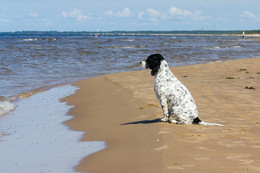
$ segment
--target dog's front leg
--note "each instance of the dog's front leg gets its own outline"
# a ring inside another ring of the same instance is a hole
[[[160,102],[163,112],[163,118],[160,120],[163,122],[167,122],[169,118],[169,114],[168,109],[167,99],[164,97],[160,97],[159,100],[160,98]]]

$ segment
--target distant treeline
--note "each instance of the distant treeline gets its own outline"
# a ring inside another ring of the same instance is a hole
[[[27,31],[7,32],[0,32],[0,36],[36,36],[34,37],[43,36],[86,36],[113,35],[162,35],[241,35],[243,31],[243,30],[220,30],[216,31],[210,30],[195,30],[191,31],[107,31],[103,32],[101,31],[97,32],[79,31],[76,32],[70,31],[61,32],[57,31]],[[247,35],[248,34],[260,34],[260,30],[244,30]]]

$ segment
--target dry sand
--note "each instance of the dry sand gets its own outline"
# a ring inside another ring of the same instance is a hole
[[[71,105],[76,105],[68,114],[76,116],[65,123],[72,129],[86,132],[82,140],[106,141],[107,148],[83,159],[79,165],[74,168],[78,171],[97,173],[137,173],[200,172],[260,172],[260,58],[252,58],[248,59],[170,68],[176,77],[186,85],[192,94],[198,107],[200,119],[206,122],[222,123],[225,127],[196,125],[180,125],[158,122],[162,115],[162,111],[153,90],[154,80],[149,70],[111,74],[85,80],[74,83],[81,88],[77,93],[64,99]]]

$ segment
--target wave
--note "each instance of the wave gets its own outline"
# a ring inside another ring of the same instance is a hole
[[[47,40],[51,41],[52,40],[56,40],[56,38],[53,38],[49,37],[47,38],[29,38],[23,39],[21,40],[29,42],[32,41],[43,40]]]
[[[38,93],[40,93],[48,90],[55,87],[60,86],[58,85],[50,85],[52,86],[47,86],[32,90],[32,91],[21,93],[20,94],[8,97],[0,96],[0,116],[3,115],[7,114],[12,111],[16,108],[16,105],[11,102],[13,102],[20,99],[28,98]]]
[[[15,109],[16,106],[12,103],[8,101],[4,100],[6,101],[0,101],[0,116],[6,114]]]
[[[219,47],[219,46],[205,47],[204,49],[214,50],[221,49],[230,49],[234,48],[234,49],[242,47],[239,45],[235,45],[237,46],[225,46]]]
[[[146,48],[146,46],[143,46],[137,45],[135,46],[110,46],[110,48],[121,49],[129,49],[142,48]]]
[[[29,39],[23,39],[23,41],[37,41],[39,39],[33,38],[35,39],[31,38],[27,38]]]
[[[207,47],[203,49],[221,49],[221,47],[217,46],[213,46],[211,47]]]
[[[135,41],[135,39],[129,39],[131,38],[127,39],[125,39],[121,41],[125,41],[130,42]]]

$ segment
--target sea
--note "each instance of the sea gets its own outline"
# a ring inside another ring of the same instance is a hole
[[[0,156],[0,172],[49,172],[74,172],[73,167],[77,165],[81,159],[90,154],[98,151],[106,147],[105,141],[97,141],[79,142],[83,132],[72,132],[62,123],[72,117],[66,115],[73,106],[58,101],[62,98],[74,93],[79,89],[71,85],[73,82],[105,74],[128,71],[141,70],[140,61],[146,59],[150,54],[159,53],[163,55],[171,67],[216,62],[237,59],[260,57],[260,39],[256,37],[248,37],[244,41],[241,36],[195,35],[158,35],[154,34],[110,35],[101,34],[83,35],[73,33],[64,35],[60,34],[54,35],[32,33],[12,35],[8,33],[0,33]],[[69,154],[65,154],[68,150],[73,151]]]
[[[18,36],[0,35],[0,96],[4,96],[5,98],[9,99],[23,93],[27,93],[45,87],[62,84],[67,84],[84,79],[104,74],[136,70],[140,70],[139,62],[154,53],[159,53],[163,55],[171,66],[180,66],[245,58],[260,57],[260,42],[255,39],[242,40],[242,38],[237,36],[174,36],[170,35],[162,36],[155,35],[133,36],[104,36],[100,35],[92,36],[72,36],[68,35],[64,36],[39,36],[32,34],[33,35]]]

